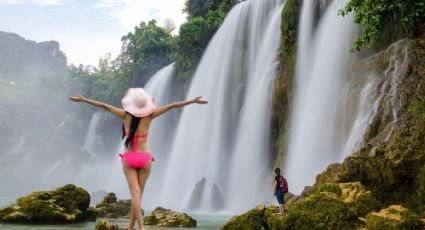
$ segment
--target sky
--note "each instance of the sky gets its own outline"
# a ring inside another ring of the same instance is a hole
[[[185,0],[0,0],[0,31],[13,32],[29,40],[33,40],[38,42],[54,40],[59,42],[68,59],[68,64],[80,64],[97,66],[99,59],[109,52],[115,57],[119,53],[121,46],[121,37],[134,30],[134,27],[142,21],[157,20],[161,26],[167,18],[173,20],[177,28],[172,32],[177,34],[179,25],[185,22],[186,15],[182,12]]]

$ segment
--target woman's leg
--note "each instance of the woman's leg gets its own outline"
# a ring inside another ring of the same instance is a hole
[[[130,224],[129,229],[133,229],[134,227],[134,223],[136,220],[139,225],[139,227],[144,225],[143,224],[143,220],[141,214],[140,201],[140,197],[141,193],[138,181],[138,173],[136,169],[132,168],[125,163],[123,161],[123,170],[127,180],[131,195],[132,199],[132,207],[130,217]]]
[[[148,165],[138,171],[139,176],[138,178],[139,186],[141,193],[141,201],[142,199],[142,198],[146,182],[150,174],[151,170],[151,162],[149,162]]]

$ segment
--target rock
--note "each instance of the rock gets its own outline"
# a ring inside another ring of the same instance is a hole
[[[123,230],[128,228],[121,228],[116,224],[112,224],[114,223],[103,221],[101,221],[97,223],[95,227],[95,230]]]
[[[387,208],[383,209],[378,212],[373,212],[368,215],[366,219],[366,228],[373,230],[384,229],[388,230],[405,229],[423,229],[425,226],[423,222],[419,217],[419,216],[411,212],[406,208],[400,205],[392,205]]]
[[[152,211],[151,215],[144,217],[144,224],[147,225],[153,225],[163,227],[184,227],[189,228],[196,227],[197,222],[191,217],[185,213],[180,213],[173,211],[169,209],[165,209],[161,207],[157,207]]]
[[[206,196],[211,198],[211,201],[209,203],[213,204],[212,209],[215,210],[219,210],[223,208],[224,206],[224,198],[216,183],[212,181],[207,180],[204,176],[196,183],[193,190],[192,191],[191,195],[191,199],[188,205],[188,209],[191,210],[197,210],[199,209],[201,205],[203,200],[207,193],[211,193],[211,196]]]
[[[268,207],[263,205],[259,205],[240,216],[236,216],[229,220],[222,228],[224,230],[228,230],[245,229],[249,230],[264,229],[281,229],[282,221],[282,217],[277,215],[279,211],[278,212],[278,207],[273,205]]]
[[[74,185],[70,184],[48,191],[34,192],[26,196],[17,199],[17,204],[10,206],[0,210],[0,222],[19,223],[49,223],[53,224],[62,223],[68,223],[84,221],[93,221],[96,217],[96,211],[89,209],[90,199],[89,193],[85,190]]]
[[[292,207],[283,220],[281,229],[355,229],[358,221],[355,215],[350,208],[350,205],[342,200],[338,195],[332,192],[319,192],[312,195],[300,199],[292,205]]]
[[[130,199],[126,200],[118,200],[115,194],[113,193],[107,193],[101,202],[96,205],[96,209],[98,212],[98,217],[109,218],[114,218],[129,217],[131,210],[131,201]]]

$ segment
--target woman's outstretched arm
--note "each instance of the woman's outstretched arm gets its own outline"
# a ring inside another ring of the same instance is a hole
[[[89,104],[97,107],[102,108],[123,119],[124,119],[125,115],[125,110],[123,109],[117,108],[111,105],[101,102],[93,100],[87,99],[80,95],[78,95],[70,97],[71,100],[77,102],[85,102]]]
[[[182,107],[187,106],[187,105],[196,103],[197,104],[205,104],[209,102],[200,98],[202,97],[195,97],[197,98],[187,101],[181,101],[172,103],[161,107],[156,109],[153,114],[153,118],[157,117],[165,113],[174,108]]]

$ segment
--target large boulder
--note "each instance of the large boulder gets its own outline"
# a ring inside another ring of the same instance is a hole
[[[18,198],[16,204],[10,206],[0,210],[0,222],[19,223],[47,223],[51,224],[62,223],[68,223],[84,221],[94,221],[96,217],[96,212],[92,209],[89,208],[90,198],[88,191],[70,184],[48,191],[34,192],[26,196]]]
[[[144,224],[147,225],[151,225],[163,227],[185,227],[187,228],[196,227],[197,221],[185,213],[180,213],[167,209],[160,207],[158,207],[152,211],[151,215],[144,217]]]
[[[104,197],[102,201],[96,205],[96,208],[98,212],[98,217],[109,218],[114,218],[129,217],[131,210],[131,201],[130,199],[126,200],[118,200],[115,194],[113,193],[107,193]]]

